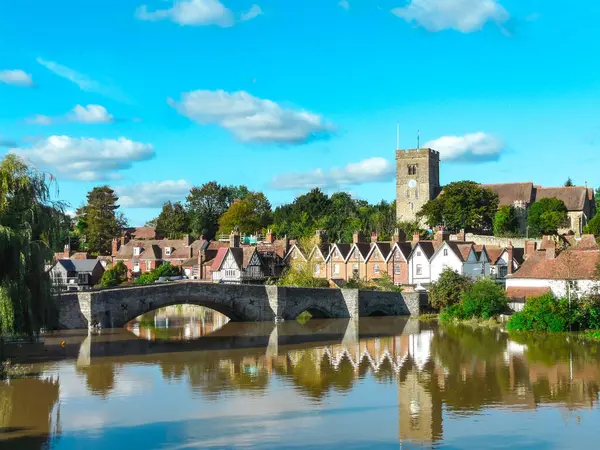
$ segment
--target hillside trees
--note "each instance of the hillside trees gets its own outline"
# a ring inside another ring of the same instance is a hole
[[[527,222],[529,229],[529,236],[553,235],[558,233],[558,228],[566,225],[568,216],[566,207],[563,201],[557,198],[543,198],[530,205],[528,213]]]
[[[155,227],[157,234],[164,236],[171,239],[178,238],[189,232],[189,225],[188,214],[181,202],[173,202],[169,201],[163,204],[161,212],[156,219]]]
[[[493,228],[494,236],[500,236],[512,235],[519,232],[519,221],[516,210],[512,205],[502,205],[494,216]]]

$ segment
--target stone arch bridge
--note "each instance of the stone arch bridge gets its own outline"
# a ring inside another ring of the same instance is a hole
[[[419,316],[420,310],[419,293],[400,293],[327,288],[298,288],[263,285],[235,285],[185,281],[68,293],[58,296],[60,327],[68,329],[80,329],[99,325],[105,328],[120,327],[142,314],[166,306],[178,304],[190,304],[204,306],[226,315],[233,321],[248,322],[272,321],[278,318],[293,320],[304,311],[308,311],[316,318],[355,318],[376,315],[398,316],[403,315]]]

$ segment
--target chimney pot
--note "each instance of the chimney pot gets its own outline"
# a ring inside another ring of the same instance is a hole
[[[371,237],[371,243],[376,243],[378,240],[378,234],[376,232],[372,232]]]
[[[419,232],[415,232],[413,235],[413,239],[412,240],[413,244],[415,244],[419,242],[420,240],[420,234]]]

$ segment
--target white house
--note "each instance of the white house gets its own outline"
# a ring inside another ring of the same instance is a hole
[[[420,241],[415,243],[415,245],[408,259],[409,284],[430,284],[432,280],[431,277],[431,272],[430,261],[437,249],[442,243],[431,241]]]
[[[479,278],[486,275],[486,268],[489,275],[489,258],[484,247],[477,253],[473,243],[467,242],[445,241],[437,250],[432,257],[430,262],[431,266],[431,282],[437,281],[444,270],[448,268],[460,274],[466,275],[472,278]]]
[[[597,292],[600,287],[600,283],[596,278],[596,266],[600,259],[600,250],[591,248],[580,249],[574,248],[563,251],[557,256],[555,250],[552,248],[539,251],[529,255],[518,270],[513,274],[507,275],[506,280],[507,295],[515,301],[524,301],[530,297],[536,297],[550,291],[557,297],[565,297],[569,296],[577,298]]]
[[[262,263],[260,256],[255,247],[232,247],[228,248],[223,248],[219,249],[213,263],[212,270],[212,278],[214,282],[229,283],[255,282],[264,281],[265,276]]]

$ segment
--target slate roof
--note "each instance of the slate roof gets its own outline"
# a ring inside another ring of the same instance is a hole
[[[392,244],[388,242],[377,242],[372,246],[378,248],[384,260],[387,260],[392,248]]]
[[[527,258],[516,272],[508,277],[515,278],[556,279],[563,280],[567,279],[576,280],[590,280],[595,279],[596,264],[600,261],[600,250],[583,250],[572,249],[561,252],[554,260],[546,258],[546,251],[538,251]]]
[[[357,243],[352,245],[354,246],[352,247],[356,247],[358,250],[364,261],[368,255],[371,249],[371,244],[365,243]]]
[[[90,272],[90,273],[95,269],[96,265],[100,264],[100,261],[95,259],[93,260],[60,260],[56,262],[64,267],[66,271],[71,272],[83,273]]]
[[[427,241],[419,241],[413,249],[414,252],[419,245],[429,261],[431,258],[435,253],[443,244],[443,242]]]
[[[396,244],[398,247],[400,251],[407,261],[412,251],[413,247],[411,242],[402,242]],[[391,251],[389,256],[390,256],[394,253],[392,252]]]
[[[513,205],[516,201],[520,201],[530,203],[534,200],[534,188],[532,182],[525,182],[521,183],[513,183],[491,184],[483,184],[482,186],[491,190],[497,194],[499,198],[499,206]]]
[[[331,244],[336,246],[339,251],[341,255],[342,259],[346,259],[350,253],[351,250],[354,244],[340,243],[336,244]],[[329,257],[333,256],[333,247],[332,250],[329,255]]]

